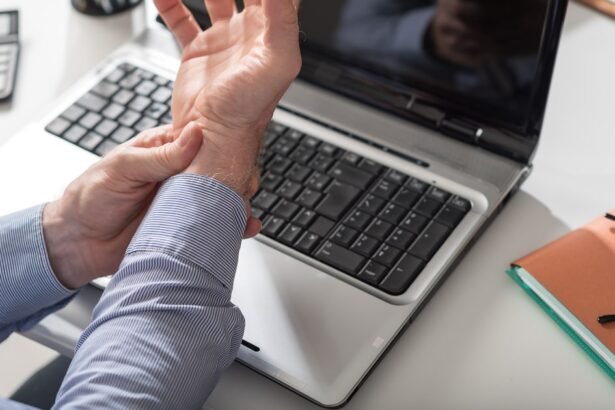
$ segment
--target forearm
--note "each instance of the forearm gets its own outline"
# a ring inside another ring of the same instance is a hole
[[[93,320],[80,339],[74,360],[58,397],[56,408],[106,407],[139,409],[160,408],[200,408],[215,385],[221,373],[234,360],[243,332],[243,319],[239,310],[229,302],[246,217],[243,201],[229,189],[209,179],[192,175],[176,177],[163,187],[129,248],[125,260],[94,311]]]
[[[42,224],[42,206],[33,208],[0,218],[0,341],[4,340],[11,332],[25,330],[34,325],[45,316],[68,303],[74,292],[67,289],[58,281],[50,265],[46,250]]]

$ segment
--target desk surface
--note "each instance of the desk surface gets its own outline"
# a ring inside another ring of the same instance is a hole
[[[523,188],[484,234],[436,295],[355,395],[346,409],[559,409],[612,409],[615,402],[615,385],[504,273],[507,263],[615,206],[615,46],[615,22],[574,3],[570,7],[555,74],[540,147],[534,163],[535,171]],[[0,0],[0,9],[17,7],[21,10],[22,52],[15,98],[10,104],[0,104],[0,144],[30,121],[43,115],[64,89],[120,44],[144,28],[151,19],[151,4],[119,17],[100,19],[84,17],[71,10],[68,0]],[[317,407],[236,363],[224,376],[205,407],[209,409],[313,409]],[[46,344],[60,348],[53,338],[72,338],[70,332],[62,334],[55,326],[60,318],[51,316],[46,322],[53,330]],[[90,313],[73,304],[63,317],[71,317],[76,325],[82,325]]]

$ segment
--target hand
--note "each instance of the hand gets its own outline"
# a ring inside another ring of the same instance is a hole
[[[182,171],[192,162],[202,143],[201,132],[196,126],[185,127],[178,139],[173,138],[170,127],[163,127],[147,131],[117,148],[89,169],[71,184],[60,199],[48,204],[43,211],[43,231],[51,265],[60,282],[68,288],[76,289],[99,277],[116,273],[128,246],[158,189],[159,183]],[[246,237],[257,234],[252,223],[246,232]]]
[[[278,102],[298,73],[301,65],[298,37],[297,9],[292,0],[245,0],[245,9],[240,13],[236,12],[234,0],[205,0],[213,25],[207,31],[201,31],[191,14],[179,0],[154,0],[162,17],[183,48],[182,59],[174,89],[172,104],[173,126],[176,131],[194,122],[203,132],[204,143],[195,160],[185,171],[214,177],[234,189],[247,201],[257,191],[259,176],[256,166],[262,135]]]

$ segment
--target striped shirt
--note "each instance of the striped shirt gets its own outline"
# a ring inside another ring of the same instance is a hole
[[[223,372],[234,360],[243,335],[244,323],[242,314],[230,301],[240,245],[247,220],[244,201],[234,191],[213,179],[195,175],[179,175],[163,185],[128,249],[121,265],[93,312],[92,321],[78,341],[74,358],[58,395],[55,408],[200,409]],[[0,342],[12,332],[29,329],[44,317],[67,304],[75,294],[59,283],[52,271],[46,252],[41,221],[42,206],[0,218]],[[14,403],[3,402],[0,398],[0,408],[27,409]]]

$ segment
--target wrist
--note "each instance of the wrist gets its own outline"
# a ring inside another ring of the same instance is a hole
[[[64,216],[59,201],[55,201],[46,205],[43,211],[42,221],[44,238],[50,264],[55,275],[62,285],[69,289],[77,289],[87,284],[90,279],[83,277],[87,274],[82,267],[81,260],[83,256],[79,250],[80,242],[77,228],[70,223]]]
[[[251,198],[258,186],[258,177],[255,184],[255,176],[258,175],[257,162],[264,127],[255,127],[251,129],[232,129],[223,127],[216,123],[209,122],[201,127],[204,142],[199,152],[191,164],[184,172],[188,173],[205,175],[215,179],[231,188],[247,201]]]

